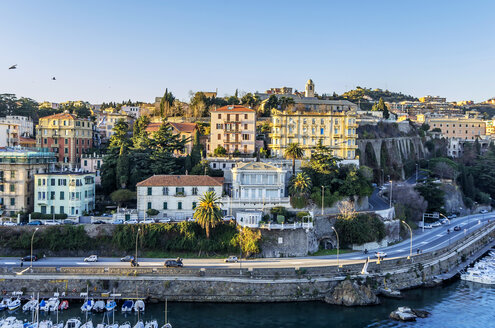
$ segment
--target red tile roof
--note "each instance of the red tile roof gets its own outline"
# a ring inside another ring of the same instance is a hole
[[[69,113],[64,112],[62,113],[54,114],[49,116],[41,117],[40,120],[43,119],[71,119],[75,120],[78,118],[74,115]]]
[[[224,178],[214,178],[209,176],[199,175],[156,175],[138,183],[137,186],[145,187],[160,186],[222,186]]]
[[[186,133],[193,133],[197,127],[198,126],[194,123],[179,123],[169,122],[169,124],[179,132]]]
[[[145,130],[148,132],[156,132],[160,129],[160,125],[161,127],[162,123],[149,123]]]
[[[229,106],[224,106],[217,109],[211,110],[211,112],[219,112],[217,111],[224,112],[255,112],[253,109],[247,108],[241,105],[227,105]]]

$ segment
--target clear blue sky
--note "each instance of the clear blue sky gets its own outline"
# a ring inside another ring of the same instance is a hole
[[[188,99],[190,90],[218,91],[220,96],[234,93],[236,89],[248,92],[263,91],[271,87],[287,86],[302,90],[308,78],[313,78],[318,93],[344,92],[357,86],[387,89],[419,96],[430,94],[445,96],[450,100],[484,100],[495,96],[495,19],[495,1],[275,1],[102,1],[1,0],[0,5],[0,93],[13,93],[39,100],[60,101],[81,99],[96,103],[129,99],[151,102],[168,88],[180,99]],[[18,70],[7,70],[12,64],[18,64]]]

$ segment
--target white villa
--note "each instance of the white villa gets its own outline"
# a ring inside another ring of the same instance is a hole
[[[155,175],[137,184],[137,202],[138,216],[140,219],[145,218],[147,210],[154,209],[160,212],[158,216],[172,218],[178,220],[184,220],[188,218],[192,218],[200,197],[207,191],[213,191],[221,198],[223,190],[223,178],[214,178],[209,176],[187,175]]]

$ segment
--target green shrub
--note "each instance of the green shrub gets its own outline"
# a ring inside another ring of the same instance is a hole
[[[159,211],[155,209],[149,209],[145,212],[150,216],[155,216],[159,214]]]
[[[360,244],[382,240],[386,235],[385,226],[378,216],[371,214],[360,214],[352,219],[345,219],[339,218],[336,220],[335,227],[339,234],[341,245]]]

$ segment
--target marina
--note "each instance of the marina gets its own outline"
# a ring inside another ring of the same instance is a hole
[[[461,274],[460,278],[463,280],[482,284],[495,285],[495,251],[490,251],[488,255],[484,257],[477,262],[471,267],[469,267]]]

